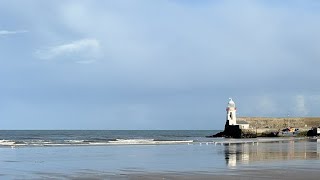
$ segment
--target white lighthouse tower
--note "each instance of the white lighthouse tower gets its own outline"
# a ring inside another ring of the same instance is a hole
[[[231,97],[230,99],[229,97],[229,101],[226,109],[227,113],[227,115],[226,119],[229,123],[229,125],[237,125],[236,116],[236,107],[234,102]]]

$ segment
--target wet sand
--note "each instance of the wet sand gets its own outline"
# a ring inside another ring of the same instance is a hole
[[[317,140],[311,139],[301,139],[289,138],[286,140],[270,139],[263,139],[264,143],[258,143],[235,142],[228,144],[203,144],[195,143],[191,145],[141,145],[137,146],[133,145],[127,146],[92,146],[80,147],[76,146],[66,147],[31,147],[11,149],[12,148],[0,148],[0,179],[131,179],[136,180],[159,179],[220,179],[225,180],[232,179],[262,179],[266,180],[275,179],[320,179],[320,144]]]
[[[111,175],[106,173],[100,173],[92,172],[82,173],[70,175],[46,174],[42,174],[41,178],[62,179],[81,179],[79,180],[90,179],[94,180],[111,179],[122,180],[126,179],[133,180],[192,180],[196,179],[207,180],[217,179],[222,180],[269,180],[284,180],[299,180],[303,179],[308,180],[318,180],[320,176],[320,168],[301,169],[289,168],[282,169],[263,169],[241,170],[229,171],[217,173],[201,172],[173,172],[151,173],[146,172],[136,173],[127,173]]]
[[[162,180],[166,179],[181,180],[192,180],[196,179],[209,180],[215,179],[224,180],[248,180],[252,179],[259,180],[273,180],[277,179],[281,180],[285,179],[296,180],[306,179],[311,180],[318,180],[320,176],[320,170],[305,170],[289,169],[283,170],[267,169],[262,170],[254,170],[248,171],[234,172],[234,174],[215,174],[197,173],[173,174],[175,173],[161,174],[132,174],[121,178],[125,179],[138,180]],[[116,179],[121,177],[113,177]]]

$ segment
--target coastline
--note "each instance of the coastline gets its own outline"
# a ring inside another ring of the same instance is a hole
[[[289,177],[292,179],[300,179],[304,178],[313,179],[318,179],[320,170],[320,143],[318,139],[290,137],[278,138],[262,138],[240,139],[219,138],[215,139],[199,139],[204,132],[188,132],[191,134],[198,134],[191,139],[197,140],[193,143],[157,144],[138,144],[95,145],[78,145],[48,146],[44,145],[16,147],[15,148],[4,146],[0,149],[1,154],[0,159],[0,178],[7,179],[143,179],[246,179],[283,179]],[[174,132],[172,140],[176,140],[177,136],[180,136],[180,132]],[[56,133],[48,132],[53,134],[41,138],[55,137]],[[101,134],[101,131],[97,132],[90,132],[92,135]],[[184,138],[190,139],[190,136],[184,135]],[[158,132],[160,137],[160,135],[164,132]]]

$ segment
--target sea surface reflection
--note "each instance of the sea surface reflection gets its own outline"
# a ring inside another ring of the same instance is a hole
[[[226,163],[228,167],[235,167],[241,164],[249,164],[255,162],[281,161],[292,160],[313,160],[320,159],[320,143],[319,139],[298,140],[292,139],[293,140],[275,142],[261,143],[257,144],[249,143],[242,143],[224,144],[224,151]]]

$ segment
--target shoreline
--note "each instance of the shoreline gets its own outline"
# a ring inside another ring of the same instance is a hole
[[[2,148],[2,155],[0,159],[1,172],[0,177],[6,179],[135,179],[139,180],[156,179],[222,179],[226,180],[233,179],[319,179],[320,175],[320,143],[316,140],[307,140],[303,138],[263,138],[259,139],[255,138],[246,140],[232,139],[217,139],[221,143],[213,144],[202,144],[186,145],[188,144],[157,146],[152,145],[144,146],[137,145],[127,146],[88,146],[80,148],[76,147],[58,147],[46,148],[42,147],[36,148],[20,148],[16,149]]]

